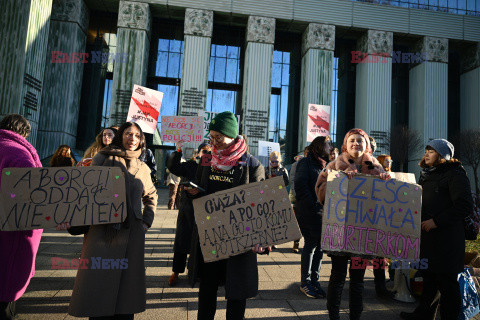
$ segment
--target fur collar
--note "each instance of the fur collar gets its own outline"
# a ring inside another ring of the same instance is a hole
[[[357,170],[352,158],[348,155],[349,154],[345,152],[338,156],[338,157],[335,161],[328,163],[327,169],[331,170],[344,171],[353,171]],[[359,173],[371,175],[378,175],[384,172],[383,168],[376,158],[366,153],[363,155],[361,171]]]

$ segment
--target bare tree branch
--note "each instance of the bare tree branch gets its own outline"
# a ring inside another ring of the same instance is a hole
[[[392,159],[400,164],[400,171],[404,171],[404,167],[405,163],[408,163],[409,157],[410,154],[414,154],[423,149],[423,142],[418,131],[409,128],[408,126],[398,125],[391,130],[386,139],[386,142]]]
[[[476,129],[471,129],[462,131],[455,137],[455,141],[456,153],[458,154],[458,158],[464,164],[472,167],[474,175],[475,191],[478,197],[480,194],[479,188],[478,173],[478,169],[480,165],[480,128]]]

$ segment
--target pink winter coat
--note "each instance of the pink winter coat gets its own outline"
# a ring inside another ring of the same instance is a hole
[[[22,296],[35,272],[35,260],[43,230],[38,228],[37,230],[21,231],[0,231],[0,301],[7,302],[15,301]],[[0,129],[0,173],[3,168],[14,167],[43,167],[35,149],[27,140],[20,135],[12,131]],[[0,175],[0,188],[1,186],[1,173]]]

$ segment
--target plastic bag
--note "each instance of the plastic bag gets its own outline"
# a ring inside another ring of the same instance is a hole
[[[466,267],[463,272],[458,275],[458,280],[460,288],[461,300],[461,311],[459,316],[459,320],[467,320],[475,316],[480,312],[479,305],[479,299],[478,294],[476,289],[468,267]]]

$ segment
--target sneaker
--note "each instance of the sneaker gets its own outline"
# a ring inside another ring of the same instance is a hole
[[[300,291],[304,293],[307,297],[312,298],[318,298],[318,295],[316,290],[314,286],[313,287],[310,281],[308,281],[303,283],[302,283],[300,287]]]
[[[168,281],[170,287],[171,286],[175,286],[178,280],[178,273],[173,272]]]
[[[326,293],[321,287],[320,283],[317,281],[313,282],[312,280],[311,284],[314,288],[316,292],[318,297],[325,298],[326,298]]]

